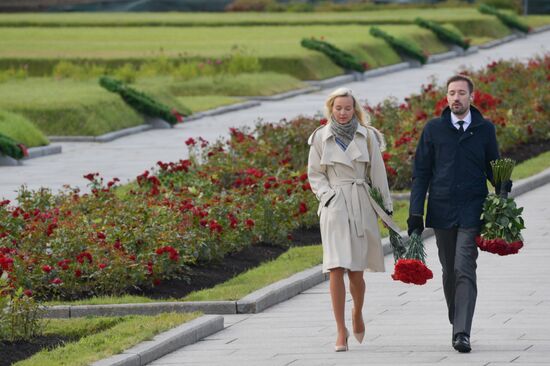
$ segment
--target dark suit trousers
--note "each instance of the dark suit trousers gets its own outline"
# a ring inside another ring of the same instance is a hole
[[[444,293],[448,309],[448,314],[450,322],[453,326],[453,337],[460,333],[464,333],[470,335],[477,294],[476,274],[478,251],[475,241],[475,237],[479,234],[479,228],[453,228],[449,229],[434,229],[438,249],[438,253],[443,272],[443,283]]]

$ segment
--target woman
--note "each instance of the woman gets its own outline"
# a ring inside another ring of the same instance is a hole
[[[386,173],[381,153],[385,146],[383,137],[379,131],[368,125],[367,117],[350,89],[340,88],[330,94],[325,104],[325,113],[329,123],[315,130],[308,140],[310,147],[308,166],[308,178],[313,191],[320,202],[318,211],[323,249],[323,273],[329,272],[332,305],[337,327],[337,336],[335,351],[347,351],[349,333],[345,325],[344,310],[346,292],[343,275],[347,270],[350,283],[350,291],[353,300],[352,319],[353,334],[360,344],[363,340],[365,329],[362,313],[365,291],[364,272],[367,268],[372,271],[384,271],[383,253],[375,209],[391,212],[392,206]],[[379,208],[369,196],[369,187],[377,187],[383,195],[386,208]]]

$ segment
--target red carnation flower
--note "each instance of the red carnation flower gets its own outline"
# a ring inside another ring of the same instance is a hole
[[[433,275],[432,271],[421,261],[416,259],[399,259],[395,265],[394,274],[391,275],[394,280],[398,280],[407,283],[422,285],[426,283],[428,279],[432,279]]]

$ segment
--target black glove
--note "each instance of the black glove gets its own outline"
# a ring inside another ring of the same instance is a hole
[[[422,216],[418,215],[410,215],[408,219],[407,218],[408,230],[408,235],[410,236],[415,232],[419,235],[421,235],[424,229],[423,218]]]
[[[508,197],[508,193],[511,192],[512,187],[513,185],[512,180],[509,180],[505,182],[497,183],[495,186],[495,192],[496,194],[502,196],[500,197],[506,198]]]

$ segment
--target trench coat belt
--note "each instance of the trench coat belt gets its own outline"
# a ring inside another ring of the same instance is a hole
[[[363,213],[360,206],[359,186],[362,186],[366,191],[368,196],[368,182],[364,179],[354,179],[350,178],[348,179],[339,179],[335,182],[332,183],[333,187],[337,187],[342,186],[351,185],[351,196],[352,200],[351,205],[346,202],[346,206],[348,213],[348,217],[354,222],[354,226],[358,237],[363,237],[364,235],[363,221],[362,218]]]

